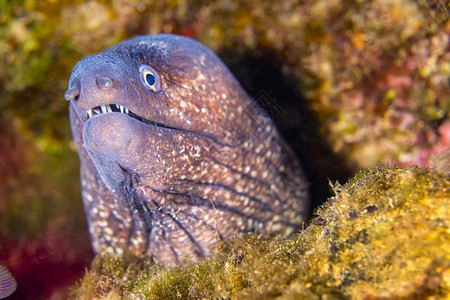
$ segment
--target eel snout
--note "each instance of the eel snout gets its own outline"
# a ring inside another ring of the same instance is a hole
[[[94,70],[84,71],[85,67],[82,64],[72,75],[69,81],[69,86],[63,97],[72,103],[80,119],[85,122],[95,116],[111,113],[118,113],[126,115],[143,123],[160,128],[173,129],[179,129],[146,118],[133,111],[128,100],[133,98],[133,93],[130,89],[126,89],[124,84],[121,84],[120,72],[114,69],[110,70],[106,68],[99,70]]]
[[[122,113],[130,115],[130,108],[126,99],[131,99],[135,96],[133,91],[126,88],[125,74],[120,70],[120,66],[116,66],[108,64],[92,64],[92,57],[87,57],[79,62],[73,71],[69,80],[68,88],[64,94],[64,98],[72,103],[80,119],[84,122],[90,118],[97,114],[115,112]]]
[[[113,80],[109,77],[102,76],[96,79],[95,76],[85,76],[81,77],[76,75],[70,80],[69,87],[65,93],[64,96],[66,100],[72,103],[78,115],[83,122],[95,115],[101,113],[118,112],[128,114],[130,110],[123,105],[114,103],[116,101],[108,102],[117,98],[118,91],[117,88],[113,87]]]

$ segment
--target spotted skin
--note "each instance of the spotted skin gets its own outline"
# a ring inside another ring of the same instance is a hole
[[[151,35],[138,37],[120,43],[98,54],[86,57],[77,63],[70,78],[65,98],[70,101],[69,112],[73,137],[80,159],[82,196],[95,251],[105,250],[120,255],[126,248],[152,256],[160,263],[176,263],[186,257],[192,261],[208,255],[219,240],[228,238],[240,232],[258,231],[264,233],[288,234],[298,228],[307,215],[308,201],[306,183],[299,164],[291,150],[281,138],[272,122],[249,97],[226,67],[214,53],[201,44],[190,39],[174,35]],[[141,72],[142,66],[150,70],[150,78]]]

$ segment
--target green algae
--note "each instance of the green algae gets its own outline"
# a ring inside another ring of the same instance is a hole
[[[361,172],[343,186],[336,184],[332,187],[336,195],[316,211],[316,216],[307,228],[288,239],[279,237],[265,237],[255,234],[248,234],[221,244],[212,257],[204,259],[195,264],[183,264],[179,266],[158,266],[147,258],[129,254],[117,259],[102,253],[96,257],[91,268],[82,281],[72,292],[72,298],[99,298],[110,299],[143,297],[153,299],[189,299],[210,298],[233,299],[263,299],[279,297],[301,299],[420,299],[426,297],[437,299],[447,299],[450,295],[450,231],[450,178],[444,174],[414,167],[406,169],[387,167]]]

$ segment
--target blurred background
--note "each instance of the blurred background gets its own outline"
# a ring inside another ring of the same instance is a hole
[[[0,263],[9,269],[18,282],[18,288],[11,298],[20,299],[62,299],[66,297],[70,286],[82,277],[93,257],[80,195],[78,159],[70,134],[67,109],[68,105],[63,96],[72,67],[80,59],[132,36],[154,33],[176,33],[193,38],[207,45],[221,57],[251,96],[266,109],[300,159],[308,177],[314,208],[324,202],[331,194],[328,181],[343,183],[358,170],[385,164],[429,166],[433,164],[444,164],[443,153],[450,148],[450,41],[450,4],[443,0],[311,0],[251,1],[229,0],[209,1],[159,0],[62,1],[52,0],[0,0]]]

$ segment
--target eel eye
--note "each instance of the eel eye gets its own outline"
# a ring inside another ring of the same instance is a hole
[[[158,92],[160,88],[160,83],[159,78],[155,70],[149,66],[147,65],[142,65],[139,67],[140,75],[141,73],[141,78],[145,86],[149,89],[155,92]]]

